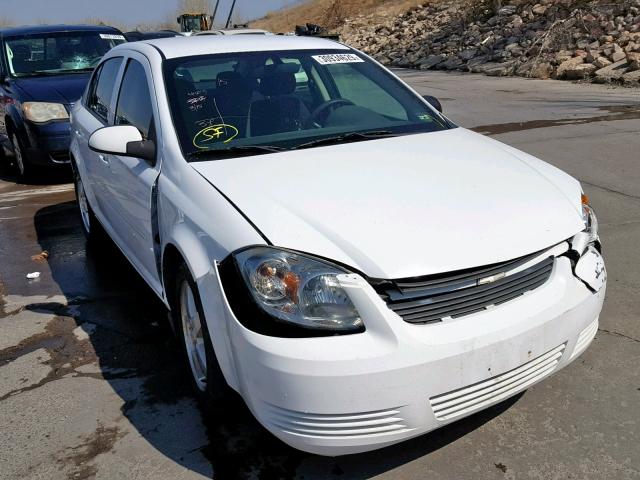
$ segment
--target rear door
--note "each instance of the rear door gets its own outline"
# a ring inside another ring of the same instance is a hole
[[[108,225],[113,212],[109,203],[106,199],[105,181],[110,177],[108,159],[106,155],[92,151],[88,145],[89,138],[93,132],[108,125],[112,121],[115,101],[115,90],[123,62],[123,57],[113,57],[103,62],[96,70],[83,100],[83,107],[77,110],[78,117],[74,123],[75,133],[78,138],[78,145],[85,169],[83,180],[90,202],[93,208],[103,225]]]
[[[155,205],[153,198],[155,185],[160,169],[159,155],[152,161],[126,156],[111,155],[109,159],[109,179],[106,183],[107,195],[113,208],[117,210],[119,221],[111,223],[122,243],[121,248],[125,251],[138,270],[153,288],[159,293],[161,288],[155,254],[157,246],[152,221]],[[156,143],[157,151],[161,152],[159,119],[150,65],[145,56],[132,51],[130,56],[126,61],[115,108],[114,125],[131,125],[137,128],[144,139],[152,140]]]

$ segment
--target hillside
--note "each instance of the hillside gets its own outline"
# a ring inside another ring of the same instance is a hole
[[[362,50],[384,64],[395,67],[467,71],[497,76],[514,75],[529,77],[595,81],[601,83],[622,83],[634,86],[640,85],[640,0],[439,0],[431,2],[368,0],[313,0],[292,8],[273,13],[256,23],[273,31],[291,31],[294,25],[309,22],[327,26],[338,32],[344,42]]]
[[[341,26],[346,19],[355,17],[362,14],[373,14],[380,18],[399,15],[424,2],[419,0],[310,0],[291,7],[272,12],[260,19],[251,22],[252,27],[266,29],[273,32],[281,33],[292,32],[296,25],[303,25],[307,23],[313,23],[332,28]]]

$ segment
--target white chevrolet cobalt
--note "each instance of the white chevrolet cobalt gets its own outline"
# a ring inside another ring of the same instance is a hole
[[[325,39],[277,36],[200,36],[136,42],[115,47],[104,58],[72,114],[72,159],[83,229],[91,242],[107,233],[170,311],[192,373],[195,390],[201,402],[215,404],[229,387],[239,393],[260,423],[283,441],[299,449],[325,455],[342,455],[379,448],[431,431],[517,394],[569,364],[583,352],[596,334],[607,283],[596,218],[577,180],[541,160],[453,124],[440,113],[437,100],[420,96],[388,70],[357,50]]]

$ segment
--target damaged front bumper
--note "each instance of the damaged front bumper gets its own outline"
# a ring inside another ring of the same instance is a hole
[[[435,324],[417,325],[407,323],[390,309],[367,282],[358,275],[350,275],[343,285],[365,321],[366,331],[360,334],[319,338],[274,338],[257,334],[243,327],[227,304],[225,310],[237,377],[237,387],[257,419],[276,436],[298,449],[324,455],[342,455],[375,449],[423,434],[495,404],[526,389],[572,362],[584,351],[595,335],[606,289],[606,274],[599,274],[600,288],[594,291],[597,262],[592,276],[587,271],[591,261],[560,254],[555,260],[551,276],[545,284],[517,299],[477,313]],[[584,278],[578,279],[574,273],[577,266]]]

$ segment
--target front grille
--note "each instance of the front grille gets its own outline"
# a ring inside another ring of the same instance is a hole
[[[552,373],[562,357],[566,344],[562,344],[541,356],[505,373],[481,382],[430,398],[430,403],[436,419],[441,421],[450,420],[476,411],[510,397],[525,389]]]
[[[274,427],[291,434],[326,438],[341,438],[348,437],[352,438],[377,436],[402,433],[412,430],[401,415],[401,408],[364,412],[357,412],[345,414],[326,414],[302,412],[286,409],[272,405],[265,404],[268,415],[268,422]]]
[[[390,308],[409,323],[426,323],[439,322],[448,317],[456,318],[484,310],[488,307],[505,303],[541,286],[549,279],[554,265],[554,257],[550,256],[527,268],[511,273],[518,268],[540,256],[541,252],[518,259],[476,269],[454,272],[448,275],[439,275],[415,279],[395,281],[380,293]]]

